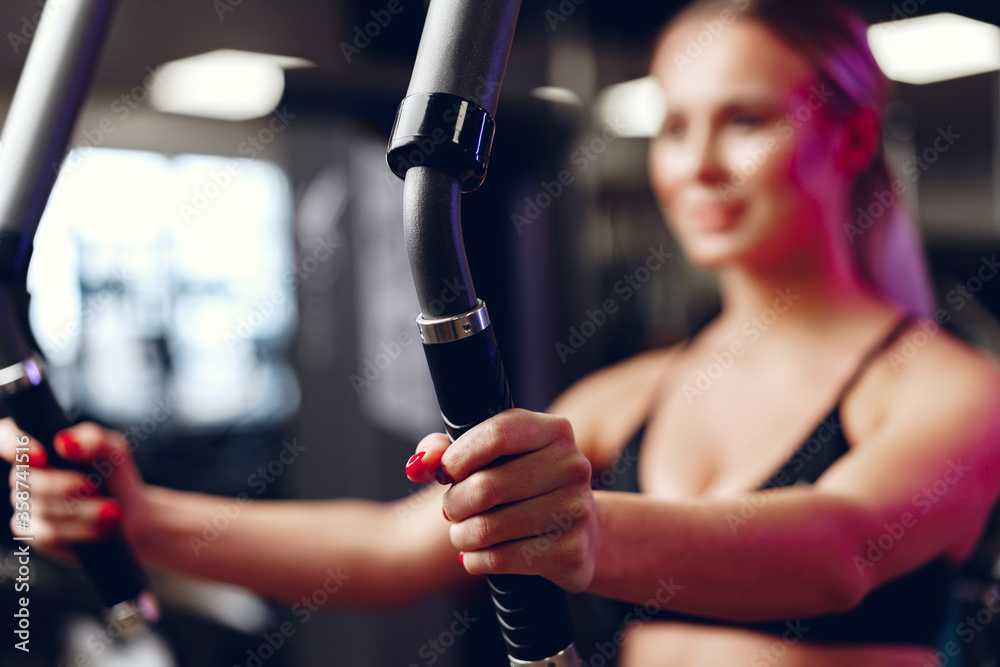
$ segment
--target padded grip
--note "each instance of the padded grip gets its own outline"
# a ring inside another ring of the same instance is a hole
[[[477,334],[447,343],[425,344],[424,348],[436,393],[449,436],[453,441],[480,422],[513,406],[494,332],[491,324]],[[573,631],[565,594],[558,586],[539,576],[493,575],[488,578],[495,607],[501,626],[509,657],[526,662],[544,659],[556,655],[573,642]]]

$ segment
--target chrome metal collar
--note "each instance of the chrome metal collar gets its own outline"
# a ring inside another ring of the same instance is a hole
[[[574,644],[571,643],[567,648],[552,657],[540,660],[528,662],[518,660],[513,658],[509,658],[511,667],[579,667],[582,663]]]
[[[478,299],[477,307],[462,314],[447,318],[426,319],[422,313],[416,319],[421,339],[424,344],[435,344],[451,342],[472,336],[481,332],[490,326],[490,321],[485,303]]]

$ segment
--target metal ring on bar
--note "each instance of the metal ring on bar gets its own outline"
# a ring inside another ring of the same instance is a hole
[[[457,341],[477,334],[489,327],[490,322],[486,306],[482,300],[478,300],[477,308],[452,317],[436,319],[427,319],[421,314],[416,319],[421,339],[424,344],[436,344]]]
[[[37,386],[45,376],[45,365],[43,360],[39,355],[35,354],[24,361],[4,369],[0,369],[0,392],[13,394],[20,388]]]
[[[567,648],[552,657],[540,660],[527,662],[518,660],[513,658],[509,658],[511,667],[578,667],[581,663],[581,659],[576,649],[574,644],[570,644]]]

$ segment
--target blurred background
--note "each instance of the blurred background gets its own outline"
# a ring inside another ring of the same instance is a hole
[[[38,234],[32,267],[33,325],[63,403],[75,416],[125,431],[147,481],[179,488],[256,498],[397,498],[420,491],[403,477],[402,467],[420,436],[441,428],[413,321],[418,309],[402,242],[402,187],[384,164],[386,137],[408,81],[426,10],[423,0],[175,0],[167,4],[122,0],[70,152]],[[652,37],[679,3],[524,0],[497,115],[497,130],[487,184],[462,202],[465,236],[476,286],[491,310],[516,404],[541,410],[575,378],[638,351],[680,340],[716,312],[715,285],[680,258],[647,187],[645,153],[659,114],[645,77]],[[885,140],[924,238],[938,298],[956,332],[986,349],[1000,351],[1000,279],[989,267],[1000,240],[1000,6],[969,0],[857,1],[849,3],[871,22],[904,21],[870,33],[883,67],[897,82]],[[334,612],[302,618],[238,588],[156,574],[155,586],[166,606],[162,634],[178,665],[394,666],[488,664],[469,650],[485,641],[503,655],[482,598],[446,592],[412,607],[376,613]],[[148,656],[123,655],[101,635],[96,598],[77,570],[34,559],[31,609],[35,632],[30,656],[0,644],[0,665],[155,665],[163,647],[145,646]],[[0,119],[5,114],[43,6],[38,0],[0,2]],[[661,246],[676,255],[627,298],[613,287]],[[0,546],[0,601],[12,605],[16,562]],[[997,633],[987,630],[966,648],[966,665],[998,664],[977,654]],[[271,651],[266,638],[284,621],[293,621],[294,635]],[[455,634],[453,620],[466,612],[479,620]],[[608,298],[619,308],[611,317],[594,316]],[[959,137],[941,151],[940,131]]]

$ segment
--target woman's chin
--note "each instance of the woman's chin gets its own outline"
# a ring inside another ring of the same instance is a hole
[[[716,271],[740,263],[747,253],[743,249],[732,243],[732,239],[701,239],[685,245],[684,252],[690,263],[697,268],[706,271]]]

